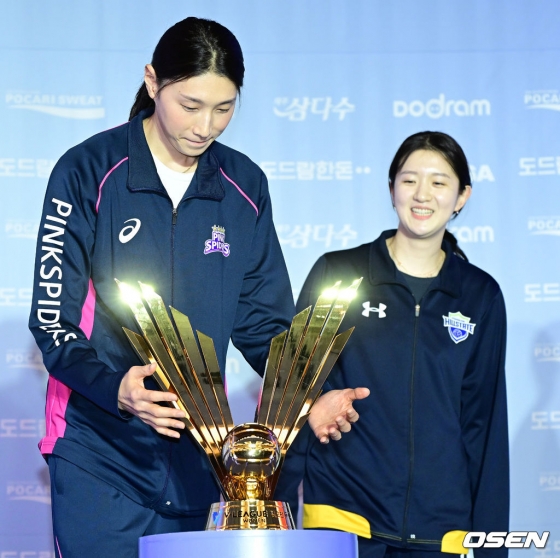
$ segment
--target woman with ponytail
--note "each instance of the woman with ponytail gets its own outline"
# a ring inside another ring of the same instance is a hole
[[[508,531],[509,499],[508,439],[505,379],[506,316],[502,294],[496,280],[469,262],[446,226],[462,209],[472,193],[467,158],[455,140],[442,132],[422,132],[408,137],[396,153],[389,170],[389,191],[398,219],[398,229],[386,231],[375,241],[350,250],[327,253],[316,262],[302,289],[297,306],[302,310],[332,281],[364,278],[344,322],[356,328],[329,379],[332,388],[358,384],[370,388],[371,396],[355,405],[361,419],[350,435],[326,447],[302,436],[290,450],[276,497],[296,503],[295,488],[303,476],[303,527],[346,530],[358,534],[360,558],[389,556],[393,558],[428,558],[467,553],[461,546],[465,532]],[[508,550],[476,548],[476,556],[506,556]]]
[[[226,353],[230,338],[255,370],[263,374],[271,338],[288,328],[294,313],[290,283],[274,227],[266,176],[248,157],[216,141],[231,120],[245,74],[241,46],[230,31],[214,21],[190,17],[169,28],[159,40],[133,105],[128,123],[95,136],[68,151],[55,166],[48,184],[38,245],[30,328],[41,350],[49,376],[46,411],[46,434],[39,444],[50,469],[55,552],[58,558],[136,558],[138,538],[143,535],[204,529],[210,504],[219,500],[219,490],[205,454],[185,431],[184,412],[170,405],[177,395],[159,390],[152,377],[155,365],[142,366],[121,328],[137,329],[133,318],[120,296],[114,277],[133,285],[138,281],[153,287],[163,300],[188,316],[194,328],[213,338],[221,371],[225,371]],[[351,402],[368,391],[348,389],[329,393],[318,402],[310,418],[317,436],[326,441],[339,438],[357,418]]]

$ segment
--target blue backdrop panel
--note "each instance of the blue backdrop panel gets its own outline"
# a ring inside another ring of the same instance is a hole
[[[365,0],[344,3],[333,0],[286,0],[280,3],[222,0],[81,1],[61,0],[45,3],[23,0],[3,5],[3,31],[0,37],[0,123],[0,245],[4,263],[0,272],[0,557],[54,557],[50,532],[50,489],[46,467],[36,447],[44,429],[45,368],[27,327],[35,243],[46,183],[54,162],[73,145],[95,133],[124,122],[157,39],[168,26],[190,14],[215,19],[232,29],[244,48],[247,72],[241,103],[222,141],[246,153],[261,166],[269,178],[276,224],[296,296],[313,262],[325,251],[355,246],[374,239],[381,230],[397,225],[388,194],[387,171],[395,150],[408,134],[427,129],[449,132],[463,145],[471,165],[474,195],[451,227],[472,262],[493,274],[505,293],[509,329],[507,369],[512,468],[512,529],[551,531],[549,542],[538,558],[559,558],[560,546],[560,267],[558,260],[560,237],[560,34],[557,27],[560,8],[556,0],[529,1]],[[228,390],[237,423],[252,418],[260,380],[232,347],[227,360]],[[514,551],[529,556],[537,550]]]

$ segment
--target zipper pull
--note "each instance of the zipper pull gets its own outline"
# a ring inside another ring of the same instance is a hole
[[[420,306],[418,303],[415,307],[415,317],[419,317],[420,310]]]
[[[177,209],[175,208],[173,208],[172,215],[172,225],[176,225],[177,219]]]

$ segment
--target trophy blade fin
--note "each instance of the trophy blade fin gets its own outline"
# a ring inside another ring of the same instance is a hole
[[[308,360],[305,369],[302,371],[298,386],[294,393],[290,407],[285,417],[284,424],[280,430],[281,434],[278,436],[284,439],[287,435],[286,428],[291,429],[296,420],[300,410],[306,398],[307,391],[316,381],[317,376],[328,352],[331,349],[333,340],[340,326],[349,306],[350,302],[354,298],[356,290],[360,283],[361,279],[355,281],[348,287],[337,292],[336,297],[332,304],[316,343],[312,356]]]
[[[146,365],[156,363],[156,370],[153,377],[160,388],[164,391],[168,391],[171,387],[169,381],[157,363],[156,359],[152,355],[148,345],[142,336],[125,327],[122,327],[130,343],[141,360]]]
[[[285,389],[290,379],[291,373],[293,369],[293,364],[298,356],[304,334],[306,330],[308,318],[312,307],[308,307],[298,314],[293,318],[283,352],[280,364],[275,375],[274,388],[269,406],[269,410],[265,425],[272,430],[276,417],[284,399]]]
[[[200,387],[199,379],[191,371],[190,364],[187,360],[186,356],[161,297],[154,292],[151,288],[139,282],[143,296],[151,311],[163,342],[176,367],[183,382],[187,388],[197,408],[205,426],[216,443],[220,447],[225,437],[223,430],[213,414],[208,400],[204,396],[204,390]],[[200,428],[204,428],[201,423]]]
[[[278,412],[273,423],[273,431],[278,437],[283,429],[294,399],[297,395],[300,388],[302,379],[311,360],[324,325],[328,317],[333,304],[338,295],[338,289],[340,282],[339,280],[333,287],[325,291],[320,295],[311,315],[308,325],[301,343],[301,348],[298,352],[292,365],[292,370],[286,383],[284,391],[283,399],[279,407]]]
[[[169,381],[157,363],[157,361],[151,353],[148,345],[143,337],[127,328],[123,327],[125,333],[131,344],[144,364],[156,363],[156,370],[154,374],[154,378],[162,390],[166,391],[170,391],[178,395]],[[177,401],[172,403],[174,407],[183,410],[187,416],[181,419],[191,435],[201,447],[207,455],[210,461],[216,476],[221,487],[221,479],[225,477],[226,473],[221,460],[216,458],[211,448],[190,419],[191,417],[181,398]]]
[[[187,362],[181,345],[162,299],[151,287],[139,282],[140,287],[143,298],[147,304],[160,335],[162,341],[174,363],[177,370],[182,374],[187,370]]]
[[[354,326],[348,330],[336,336],[327,351],[315,375],[313,383],[310,384],[304,394],[304,398],[296,405],[293,408],[292,422],[286,424],[286,428],[282,429],[279,439],[279,443],[283,452],[287,451],[307,419],[313,405],[318,398],[325,382],[338,358],[354,330]],[[290,423],[295,426],[289,428]]]
[[[201,349],[206,365],[206,373],[207,383],[201,382],[206,399],[211,402],[210,406],[214,413],[218,413],[221,420],[221,426],[224,430],[223,439],[234,426],[234,425],[218,361],[213,340],[209,337],[197,330],[197,334]]]
[[[213,377],[209,372],[201,354],[192,326],[188,317],[174,308],[170,307],[173,319],[182,342],[189,365],[189,381],[196,392],[198,399],[205,402],[208,418],[216,428],[221,447],[228,432],[233,426],[233,422],[225,394],[217,360],[213,346],[207,352],[214,352],[213,363],[215,369]],[[222,387],[225,410],[220,409],[220,403],[217,399],[212,383],[212,378],[218,378]]]
[[[221,454],[221,443],[218,430],[212,422],[204,403],[197,395],[198,391],[191,391],[192,382],[189,374],[184,377],[177,368],[175,362],[170,356],[161,338],[156,325],[146,309],[139,293],[121,281],[118,285],[126,301],[129,305],[151,351],[161,369],[173,387],[178,396],[182,401],[192,421],[197,427],[201,435],[212,449],[213,454],[219,459]]]
[[[273,338],[270,346],[268,358],[257,405],[256,420],[259,424],[267,425],[268,418],[270,407],[277,381],[278,371],[287,335],[287,330]]]

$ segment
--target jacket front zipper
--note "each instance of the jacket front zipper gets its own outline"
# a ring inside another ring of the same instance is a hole
[[[174,247],[175,231],[178,213],[177,208],[174,207],[172,211],[172,219],[171,242],[171,299],[170,304],[173,305],[174,303],[173,299],[174,295]]]
[[[412,353],[412,361],[410,385],[410,401],[409,406],[410,418],[409,425],[410,429],[409,434],[409,477],[407,489],[403,520],[402,541],[406,543],[409,537],[407,533],[408,529],[408,511],[413,478],[414,464],[414,414],[413,410],[414,402],[414,384],[415,362],[418,324],[418,320],[420,312],[420,304],[415,304],[415,310],[414,331]]]

